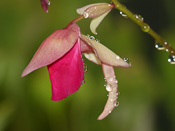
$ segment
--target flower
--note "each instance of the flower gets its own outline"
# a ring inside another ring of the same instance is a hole
[[[50,1],[48,0],[40,0],[41,4],[42,7],[45,12],[48,12],[48,6],[50,5]]]
[[[63,99],[69,95],[77,91],[80,87],[84,79],[84,67],[82,58],[81,53],[83,53],[86,58],[91,61],[97,64],[102,66],[103,71],[107,84],[106,88],[109,93],[109,97],[106,105],[103,112],[98,119],[100,120],[106,117],[114,108],[117,101],[118,96],[117,91],[117,81],[115,77],[115,73],[113,69],[113,66],[131,67],[128,63],[123,60],[117,55],[96,40],[91,36],[86,36],[80,33],[80,30],[78,25],[74,23],[70,23],[66,28],[58,30],[54,32],[42,43],[30,62],[21,75],[22,77],[41,67],[46,66],[48,67],[49,74],[51,82],[52,88],[52,100],[58,101]]]
[[[79,8],[77,9],[77,13],[84,16],[84,18],[93,18],[92,22],[91,20],[90,28],[92,32],[92,33],[97,34],[96,29],[101,22],[108,13],[115,7],[114,4],[110,3],[95,3],[97,4],[92,4],[84,6],[85,7]]]

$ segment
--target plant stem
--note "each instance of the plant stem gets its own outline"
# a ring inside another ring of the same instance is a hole
[[[81,15],[80,16],[71,21],[71,23],[75,23],[85,18],[83,17],[85,16]]]
[[[143,18],[139,15],[133,13],[129,10],[122,4],[119,2],[117,1],[119,0],[112,0],[113,4],[114,4],[116,9],[117,9],[123,13],[125,14],[122,14],[126,16],[124,17],[127,17],[131,19],[133,21],[138,25],[141,27],[142,31],[146,32],[150,35],[155,39],[156,43],[160,43],[163,47],[164,46],[167,51],[169,51],[170,55],[175,55],[175,50],[159,35],[153,30],[150,27],[147,23],[144,23]]]

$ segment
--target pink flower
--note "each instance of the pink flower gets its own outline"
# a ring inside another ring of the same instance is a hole
[[[42,7],[45,12],[48,12],[48,6],[50,5],[50,1],[48,0],[40,0],[41,4]]]
[[[115,73],[112,66],[116,66],[131,67],[128,63],[123,60],[117,55],[100,43],[96,41],[94,37],[82,35],[79,28],[77,24],[71,22],[67,27],[63,29],[57,30],[53,33],[44,41],[36,52],[32,59],[21,75],[22,77],[39,68],[46,66],[48,67],[49,74],[51,82],[52,88],[52,100],[61,100],[71,94],[77,91],[80,87],[84,78],[84,71],[83,60],[81,56],[81,52],[88,59],[93,62],[99,65],[102,65],[102,67],[107,84],[106,88],[109,93],[109,98],[103,112],[98,119],[100,120],[104,118],[113,110],[116,105],[117,99],[117,81],[115,78]]]

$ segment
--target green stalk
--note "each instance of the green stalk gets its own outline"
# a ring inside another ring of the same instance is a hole
[[[117,1],[119,0],[112,0],[112,2],[115,6],[115,8],[122,12],[123,14],[124,12],[125,17],[127,17],[131,19],[133,21],[138,25],[141,27],[142,31],[147,33],[153,37],[155,39],[156,43],[160,43],[161,45],[165,47],[165,48],[170,54],[171,55],[175,55],[175,50],[159,35],[153,30],[152,30],[148,24],[144,22],[142,17],[139,15],[133,13],[129,10],[122,4],[119,2]]]

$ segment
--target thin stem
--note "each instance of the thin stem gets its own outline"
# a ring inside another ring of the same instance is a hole
[[[144,22],[142,17],[140,15],[134,14],[129,10],[122,4],[119,2],[117,1],[119,0],[112,0],[112,1],[115,6],[115,8],[122,12],[126,16],[136,23],[138,25],[141,27],[142,31],[146,32],[154,38],[156,42],[161,44],[161,45],[165,47],[166,51],[167,49],[171,55],[175,55],[175,50],[159,35],[153,30],[152,30],[148,24]]]
[[[85,18],[84,17],[83,15],[80,16],[71,21],[71,23],[75,23]]]

